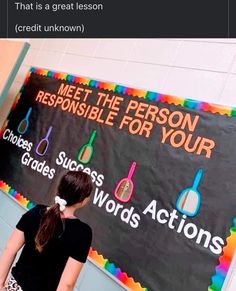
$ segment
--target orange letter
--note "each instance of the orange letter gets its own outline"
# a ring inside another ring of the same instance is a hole
[[[141,120],[137,119],[134,119],[130,124],[129,128],[129,132],[134,135],[134,134],[138,134],[139,130],[140,131],[142,124]]]
[[[161,143],[165,143],[166,140],[168,136],[169,136],[173,133],[174,129],[170,129],[167,133],[166,127],[162,127],[162,138]]]
[[[63,104],[62,103],[64,99],[62,98],[64,97],[58,96],[54,104],[54,108],[55,107],[59,104]]]
[[[81,91],[84,91],[82,88],[78,87],[75,93],[73,98],[79,101],[80,99],[80,95]]]
[[[128,113],[130,111],[128,110],[133,110],[137,108],[139,103],[139,102],[134,100],[130,100],[130,101],[127,108],[125,113]]]
[[[85,94],[86,93],[83,99],[84,103],[87,99],[88,95],[92,93],[93,91],[88,89],[84,89]]]
[[[171,113],[168,119],[168,122],[171,127],[175,128],[179,126],[180,126],[181,123],[183,119],[183,115],[182,112],[178,111],[175,111]]]
[[[121,102],[122,100],[123,102],[123,98],[121,97],[116,96],[111,108],[111,109],[115,111],[119,111],[120,110],[119,106]]]
[[[147,139],[150,135],[151,131],[153,127],[153,124],[150,122],[145,120],[139,133],[139,135],[143,135],[144,134],[146,138],[147,136]],[[145,131],[145,135],[144,133]]]
[[[69,108],[71,103],[69,102],[71,102],[70,99],[66,98],[65,100],[64,98],[62,105],[61,104],[61,108],[63,111],[67,111]]]
[[[62,83],[57,93],[60,95],[65,96],[66,95],[69,88],[69,85],[64,85],[66,84]]]
[[[44,91],[39,91],[36,97],[36,101],[41,102],[42,102],[42,98],[44,95]],[[39,100],[38,101],[38,99],[39,99]]]
[[[186,135],[184,131],[178,130],[176,131],[172,134],[170,138],[170,142],[171,146],[176,147],[174,148],[178,148],[180,147],[184,144],[186,137]],[[178,136],[176,141],[175,139],[176,135],[177,136]],[[179,137],[180,135],[180,139]]]
[[[44,104],[47,104],[48,102],[48,98],[52,95],[50,93],[46,92],[42,100],[43,105]]]
[[[145,115],[145,119],[146,119],[150,118],[148,117],[151,116],[151,121],[154,121],[159,110],[159,109],[158,107],[153,105],[149,105],[149,108],[148,106],[147,111]]]
[[[98,95],[99,97],[97,101],[96,105],[100,105],[100,103],[102,100],[106,95],[105,93],[99,92],[98,91]]]
[[[117,113],[113,111],[110,111],[108,114],[108,115],[105,121],[105,124],[112,126],[113,126],[113,122],[112,122],[115,116],[117,116]]]
[[[124,116],[119,127],[121,129],[122,129],[124,124],[128,124],[131,120],[132,122],[132,117],[128,116]]]
[[[169,109],[165,108],[161,108],[163,109],[160,109],[159,114],[159,116],[157,116],[156,121],[157,123],[161,124],[165,124],[167,121],[167,116],[165,115],[169,115]]]
[[[206,157],[209,158],[211,157],[212,150],[215,146],[215,142],[214,141],[203,137],[200,144],[198,149],[196,153],[197,153],[199,156],[204,149],[206,152]]]
[[[50,101],[48,102],[48,106],[50,106],[50,107],[54,105],[55,99],[58,97],[54,94],[50,96]]]
[[[94,105],[91,109],[91,110],[88,116],[88,119],[95,120],[96,120],[97,116],[99,112],[99,108],[98,107],[94,107]]]
[[[196,148],[197,150],[197,146],[198,146],[201,139],[202,138],[198,136],[194,143],[193,144],[191,149],[190,144],[190,142],[192,138],[192,134],[189,134],[186,140],[184,147],[186,151],[191,153],[195,152]]]
[[[194,116],[194,120],[192,122],[191,117],[192,116],[188,113],[187,112],[182,123],[181,128],[181,129],[185,129],[186,125],[188,127],[189,131],[193,132],[194,131],[196,126],[199,119],[199,115]]]
[[[145,103],[141,102],[140,102],[137,109],[135,113],[135,116],[142,119],[144,118],[144,114],[140,113],[142,112],[146,111],[145,110],[149,105]]]
[[[72,98],[73,96],[73,91],[77,88],[75,86],[71,85],[70,84],[69,89],[67,92],[66,97]]]

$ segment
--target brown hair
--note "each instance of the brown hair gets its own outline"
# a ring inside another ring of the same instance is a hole
[[[57,191],[57,196],[67,201],[67,206],[71,206],[77,203],[82,202],[85,198],[89,197],[92,191],[92,182],[91,177],[87,174],[81,171],[68,171],[61,179]],[[55,237],[57,230],[62,224],[62,222],[59,204],[56,203],[49,208],[44,214],[41,220],[40,226],[36,235],[35,240],[36,249],[40,252],[42,252],[48,243]]]

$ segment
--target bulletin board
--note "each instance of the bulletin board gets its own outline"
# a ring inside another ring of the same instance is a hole
[[[11,84],[14,79],[17,72],[29,48],[29,44],[25,42],[16,41],[4,40],[0,40],[0,106],[1,106],[6,96]]]
[[[89,257],[132,290],[165,291],[216,291],[221,290],[236,248],[236,221],[235,217],[236,201],[236,181],[235,177],[236,161],[236,110],[206,103],[132,88],[38,68],[32,68],[29,73],[0,134],[0,187],[29,209],[37,203],[51,204],[58,178],[65,170],[82,170],[91,176],[94,187],[93,196],[89,205],[79,211],[78,216],[84,221],[90,224],[93,230],[93,241]]]

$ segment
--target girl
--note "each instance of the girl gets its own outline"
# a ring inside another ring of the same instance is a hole
[[[75,211],[85,206],[89,202],[89,197],[92,191],[92,181],[88,174],[81,172],[70,171],[64,175],[60,181],[55,199],[55,204],[50,207],[43,205],[38,205],[23,215],[16,227],[8,242],[0,260],[0,290],[15,291],[69,291],[73,290],[74,286],[87,257],[91,244],[92,236],[92,232],[90,227],[75,217]],[[10,279],[6,282],[9,271],[16,255],[23,245],[24,246],[21,254],[16,264],[12,269]]]

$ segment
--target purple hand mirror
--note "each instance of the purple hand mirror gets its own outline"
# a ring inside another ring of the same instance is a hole
[[[40,156],[44,156],[46,153],[48,149],[49,145],[49,137],[51,133],[52,129],[52,126],[50,126],[47,133],[45,138],[42,139],[39,143],[36,148],[36,154]]]

